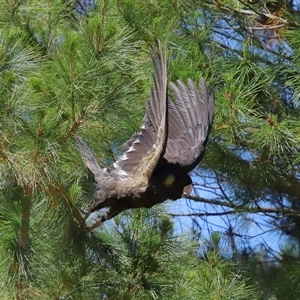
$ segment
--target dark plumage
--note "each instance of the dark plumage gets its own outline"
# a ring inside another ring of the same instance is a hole
[[[108,207],[107,211],[93,227],[115,216],[126,209],[145,207],[149,208],[168,199],[181,199],[183,192],[190,193],[192,181],[188,173],[196,167],[203,157],[210,130],[212,125],[214,112],[214,97],[212,89],[208,89],[203,78],[200,79],[200,91],[192,80],[188,78],[187,87],[179,80],[175,84],[170,82],[170,88],[175,99],[175,103],[167,96],[167,75],[166,56],[159,45],[159,54],[154,54],[153,61],[155,68],[154,87],[151,91],[151,96],[147,104],[144,122],[139,133],[133,135],[121,148],[122,154],[109,170],[101,168],[89,147],[80,137],[76,137],[77,147],[86,165],[94,175],[97,185],[94,204],[88,210],[88,214],[101,208]]]

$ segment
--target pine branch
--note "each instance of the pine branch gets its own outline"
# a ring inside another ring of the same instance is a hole
[[[44,192],[49,194],[53,197],[56,198],[58,197],[64,200],[66,205],[67,206],[69,211],[72,216],[74,221],[76,220],[79,226],[84,226],[84,220],[85,220],[82,216],[78,208],[74,205],[72,200],[69,196],[65,190],[60,184],[56,182],[57,183],[52,184],[52,186],[49,186],[46,191]]]
[[[227,207],[233,209],[223,212],[212,213],[208,212],[198,213],[176,214],[169,214],[172,216],[210,216],[218,216],[231,214],[242,213],[255,213],[253,214],[262,213],[267,214],[267,213],[280,215],[281,216],[300,216],[300,210],[289,208],[264,207],[259,206],[255,207],[251,207],[244,205],[236,205],[233,203],[214,199],[202,198],[204,197],[190,195],[185,197],[188,199],[197,202],[205,203],[222,207]]]
[[[62,144],[66,142],[66,140],[72,136],[83,122],[84,121],[79,118],[76,118],[73,122],[71,126],[69,128],[67,132],[59,139],[59,143]]]
[[[287,25],[291,25],[291,24],[299,26],[299,24],[295,22],[292,22],[286,19],[268,13],[260,12],[255,11],[251,6],[251,10],[248,10],[236,8],[231,8],[225,5],[220,4],[219,2],[215,1],[214,4],[206,3],[206,5],[210,7],[214,7],[216,6],[220,8],[222,10],[227,13],[230,12],[230,13],[233,12],[243,15],[248,16],[255,16],[259,17],[260,16],[264,16],[269,19],[275,20],[278,22],[287,26]]]

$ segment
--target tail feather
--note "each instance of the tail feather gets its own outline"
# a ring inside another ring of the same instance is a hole
[[[101,168],[101,167],[98,162],[92,151],[85,141],[80,137],[79,136],[75,136],[76,142],[76,146],[81,156],[83,161],[88,169],[94,174],[95,178],[95,179],[98,183],[98,179],[104,176],[108,176],[109,175],[106,170],[106,169]]]

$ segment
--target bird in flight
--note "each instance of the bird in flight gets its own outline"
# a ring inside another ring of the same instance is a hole
[[[114,217],[124,210],[135,208],[149,208],[168,199],[175,200],[180,198],[185,194],[190,194],[192,190],[192,181],[188,173],[198,165],[204,156],[206,146],[213,121],[214,113],[214,95],[213,90],[207,87],[204,79],[200,78],[199,90],[191,79],[187,79],[187,86],[179,80],[174,83],[170,82],[169,87],[175,100],[174,102],[168,95],[166,52],[158,43],[158,51],[154,53],[152,58],[155,70],[154,81],[154,86],[151,90],[151,95],[147,103],[144,122],[139,132],[133,135],[121,148],[122,154],[111,166],[108,170],[101,167],[90,148],[81,137],[76,136],[76,146],[85,164],[93,174],[97,185],[94,197],[94,203],[88,208],[87,217],[93,212],[107,207],[106,211],[90,229],[95,228],[107,220]]]

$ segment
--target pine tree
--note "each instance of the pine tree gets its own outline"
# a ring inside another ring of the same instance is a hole
[[[185,238],[175,235],[172,221],[165,214],[148,211],[127,212],[106,226],[92,233],[86,231],[81,211],[90,203],[93,191],[93,179],[88,175],[74,146],[74,135],[78,133],[86,138],[92,145],[101,164],[109,164],[118,153],[116,149],[132,132],[138,130],[143,116],[145,104],[152,82],[151,47],[156,39],[169,40],[170,44],[174,43],[174,62],[169,77],[185,75],[194,77],[194,71],[184,69],[179,71],[186,56],[181,54],[185,42],[179,43],[181,38],[174,33],[184,26],[178,21],[185,8],[181,3],[160,3],[149,2],[146,6],[130,1],[117,1],[105,0],[88,7],[87,1],[19,1],[0,1],[0,89],[1,133],[0,155],[1,159],[0,170],[1,181],[0,192],[0,258],[0,298],[5,299],[159,299],[177,299],[181,298],[214,299],[248,299],[253,293],[242,276],[232,273],[230,264],[215,257],[213,263],[201,260],[197,254],[198,245],[190,241],[190,235]],[[191,48],[200,54],[198,62],[205,57],[192,43]],[[198,288],[208,284],[205,289]]]
[[[299,3],[295,1],[227,1],[192,1],[164,3],[159,6],[161,13],[160,18],[152,18],[157,10],[157,6],[134,5],[135,15],[123,13],[128,23],[140,33],[140,27],[145,33],[142,38],[150,38],[153,32],[161,33],[154,26],[168,14],[164,11],[170,4],[178,20],[172,34],[167,37],[172,45],[172,61],[170,73],[170,79],[204,76],[214,88],[216,95],[216,112],[213,130],[205,159],[195,174],[198,178],[195,193],[189,198],[200,205],[191,204],[193,210],[188,215],[194,218],[195,224],[216,216],[227,216],[228,227],[222,231],[222,239],[229,241],[234,260],[242,259],[244,252],[252,258],[248,260],[248,268],[253,262],[261,272],[261,289],[269,292],[261,297],[276,297],[280,299],[293,297],[299,298],[298,284],[287,284],[298,275],[292,265],[299,261],[299,178],[298,170],[299,160],[299,99]],[[248,242],[251,236],[245,235],[245,228],[255,226],[263,231],[284,235],[286,243],[281,245],[283,250],[280,254],[269,248],[268,244],[262,245],[265,254],[257,253]],[[148,20],[138,27],[134,21],[140,16]],[[265,281],[265,274],[271,274],[275,272],[281,276],[274,276],[270,282]],[[287,248],[292,264],[285,260]],[[202,196],[204,192],[210,192],[210,197]],[[256,283],[256,273],[252,272],[253,279]],[[128,12],[132,2],[128,1]],[[294,250],[290,253],[290,242]],[[264,274],[264,268],[271,271]],[[278,282],[287,283],[278,286]]]
[[[238,271],[240,267],[251,277],[261,299],[299,297],[296,266],[299,260],[299,112],[299,6],[296,1],[130,1],[45,1],[1,0],[0,5],[0,109],[1,113],[0,176],[0,216],[1,298],[6,299],[86,299],[104,297],[112,299],[156,298],[167,299],[187,298],[204,299],[246,299],[251,293]],[[195,194],[189,197],[194,204],[190,215],[198,224],[202,217],[228,216],[228,228],[212,238],[215,249],[227,237],[236,269],[220,259],[220,254],[207,261],[200,260],[196,246],[188,246],[174,234],[169,217],[143,211],[124,214],[93,235],[85,231],[81,210],[88,206],[92,198],[93,180],[84,167],[74,145],[74,135],[78,134],[88,140],[102,165],[108,165],[118,154],[118,148],[131,134],[139,129],[152,80],[151,49],[157,39],[165,41],[171,54],[169,80],[205,77],[216,93],[216,111],[213,129],[205,158],[196,172]],[[278,255],[264,245],[265,253],[254,252],[237,223],[243,223],[243,228],[257,222],[255,213],[269,226],[269,230],[286,235],[288,243]]]

